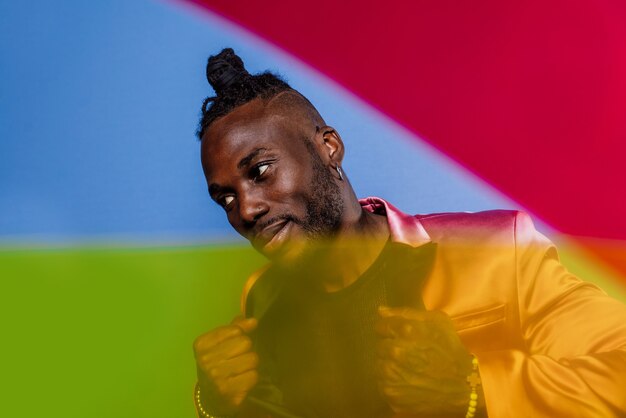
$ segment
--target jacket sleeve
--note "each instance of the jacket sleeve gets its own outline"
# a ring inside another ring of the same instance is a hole
[[[596,286],[582,281],[568,272],[559,261],[555,247],[549,240],[535,230],[529,217],[523,213],[517,213],[515,225],[515,248],[519,318],[519,328],[524,345],[522,349],[494,351],[477,353],[489,417],[607,417],[626,416],[626,305],[608,296]]]

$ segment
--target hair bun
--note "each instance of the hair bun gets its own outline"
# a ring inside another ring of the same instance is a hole
[[[243,61],[234,52],[232,48],[224,48],[219,54],[209,57],[206,69],[206,76],[209,83],[213,88],[218,96],[235,82],[239,80],[243,77],[249,74],[244,67]]]

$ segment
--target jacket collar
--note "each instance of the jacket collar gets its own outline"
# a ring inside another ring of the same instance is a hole
[[[373,213],[386,216],[390,232],[391,241],[402,243],[415,247],[431,242],[431,239],[419,219],[414,216],[404,213],[383,199],[376,197],[369,197],[358,200],[364,210]]]
[[[394,289],[399,289],[391,296],[393,305],[404,306],[424,306],[420,299],[414,299],[414,295],[421,295],[421,291],[415,291],[415,286],[420,287],[429,270],[434,252],[434,245],[423,245],[430,243],[431,239],[418,218],[402,212],[381,198],[373,197],[368,197],[358,200],[363,209],[369,212],[386,216],[390,232],[390,241],[405,244],[416,249],[409,252],[414,255],[418,252],[426,252],[427,258],[413,256],[405,259],[403,263],[395,263],[413,270],[414,274],[396,274],[395,277],[404,278],[411,278],[411,280],[394,284]],[[260,321],[280,290],[280,283],[273,280],[259,280],[272,265],[268,264],[252,275],[245,284],[241,300],[241,307],[246,316],[254,316]]]

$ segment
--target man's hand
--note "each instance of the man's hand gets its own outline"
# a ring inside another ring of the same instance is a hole
[[[194,343],[194,350],[197,366],[198,376],[203,407],[216,415],[233,415],[238,412],[241,404],[249,392],[258,382],[258,355],[252,351],[252,342],[248,334],[257,327],[257,319],[237,317],[229,325],[220,327],[198,337]]]
[[[410,308],[392,308],[380,307],[379,312],[381,318],[374,327],[380,338],[377,346],[379,385],[391,408],[396,414],[425,416],[445,414],[464,416],[468,408],[470,388],[466,379],[472,370],[471,355],[462,344],[448,316],[438,311],[423,311]]]

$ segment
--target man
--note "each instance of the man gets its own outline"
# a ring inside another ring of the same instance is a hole
[[[483,416],[497,417],[626,416],[626,307],[594,287],[575,278],[560,265],[553,245],[535,230],[529,218],[520,212],[494,211],[472,214],[406,215],[378,197],[358,200],[341,166],[345,148],[340,137],[303,96],[272,74],[249,75],[231,48],[209,59],[206,74],[218,97],[206,99],[199,131],[202,162],[211,197],[225,209],[229,223],[272,263],[247,283],[242,307],[246,316],[198,337],[194,344],[198,375],[195,401],[200,417],[292,417]]]

